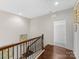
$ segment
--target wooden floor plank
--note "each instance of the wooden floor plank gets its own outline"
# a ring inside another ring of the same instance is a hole
[[[48,45],[45,47],[45,52],[41,55],[40,55],[38,59],[75,59],[75,57],[72,50],[71,50],[64,48],[56,46]]]

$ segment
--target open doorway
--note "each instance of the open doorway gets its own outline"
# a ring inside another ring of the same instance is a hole
[[[59,21],[55,21],[53,22],[54,26],[54,45],[56,45],[62,47],[66,47],[66,21],[65,20],[61,20]]]

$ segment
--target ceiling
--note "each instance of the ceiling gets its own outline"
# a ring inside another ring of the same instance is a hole
[[[9,12],[22,16],[30,18],[44,15],[50,13],[50,11],[54,12],[66,9],[70,8],[74,6],[76,0],[0,0],[0,10],[8,11]]]

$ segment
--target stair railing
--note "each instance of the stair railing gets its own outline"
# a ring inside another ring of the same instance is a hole
[[[40,49],[43,49],[43,35],[35,38],[34,38],[21,42],[15,44],[11,44],[11,45],[3,46],[3,47],[0,47],[0,59],[24,59],[20,57],[24,56],[24,54],[27,55],[26,58],[27,59],[28,56],[32,55],[33,53],[35,53],[37,50],[39,50],[39,49],[37,49],[37,47],[41,47]],[[29,53],[29,50],[31,54],[28,55],[27,53]],[[37,43],[39,43],[38,45]],[[42,44],[40,45],[40,44]],[[39,45],[39,46],[38,46]]]

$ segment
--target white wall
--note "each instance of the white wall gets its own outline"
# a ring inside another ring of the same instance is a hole
[[[66,33],[67,42],[67,46],[66,47],[70,49],[73,49],[73,35],[72,31],[73,33],[72,27],[73,29],[72,24],[72,19],[73,21],[72,14],[72,10],[73,10],[71,7],[70,9],[58,12],[48,15],[38,17],[31,20],[31,26],[30,30],[31,28],[30,32],[31,30],[30,34],[31,33],[30,37],[38,36],[39,35],[43,33],[45,37],[44,36],[45,40],[44,41],[45,45],[48,44],[53,44],[53,21],[62,20],[66,20],[67,25],[66,26],[66,31],[67,35]]]
[[[74,51],[76,58],[77,59],[79,59],[79,24],[77,24],[78,25],[77,28],[78,26],[77,31],[78,32],[74,32]]]
[[[30,31],[31,35],[30,37],[34,37],[38,36],[42,34],[44,34],[44,38],[45,40],[44,41],[45,45],[48,44],[52,44],[53,42],[53,38],[52,40],[53,34],[52,24],[53,20],[52,22],[51,17],[50,15],[46,15],[44,16],[38,17],[31,20],[31,29],[30,27],[31,31],[30,29],[31,33]]]
[[[0,11],[0,46],[6,45],[18,42],[19,40],[20,35],[23,34],[29,34],[29,28],[30,24],[29,19],[23,18],[16,15],[12,14],[6,12]]]

